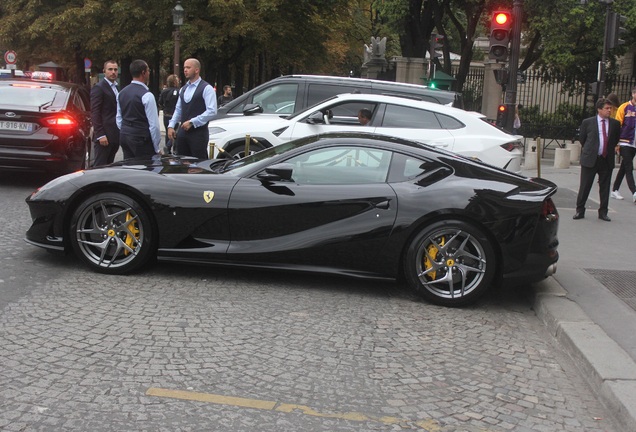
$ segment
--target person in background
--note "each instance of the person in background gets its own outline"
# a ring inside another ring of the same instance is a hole
[[[620,105],[621,105],[618,96],[614,93],[609,93],[606,99],[609,100],[612,106],[610,117],[616,119],[617,112]]]
[[[177,154],[176,148],[173,148],[174,141],[168,137],[168,126],[174,112],[179,96],[179,76],[172,74],[167,77],[166,86],[161,92],[158,103],[159,104],[159,108],[163,110],[163,123],[166,131],[165,148],[165,153],[170,154]],[[178,124],[176,124],[174,128],[178,128]]]
[[[118,63],[113,60],[109,60],[104,63],[104,79],[96,84],[91,90],[90,98],[91,106],[91,119],[94,130],[94,135],[93,152],[94,158],[92,166],[98,166],[112,163],[120,147],[119,134],[119,130],[116,123],[117,105],[116,97],[119,92],[119,88],[117,84],[118,70]]]
[[[196,157],[200,159],[208,159],[208,147],[209,135],[207,126],[210,120],[214,118],[217,112],[217,100],[214,88],[200,77],[200,63],[197,59],[191,58],[184,61],[184,74],[188,82],[181,88],[176,108],[168,128],[168,135],[170,139],[176,139],[176,145],[180,155]],[[181,121],[181,126],[177,133],[174,128]]]
[[[363,108],[359,110],[358,115],[358,119],[360,124],[364,126],[365,126],[370,122],[372,117],[372,111],[366,108]]]
[[[621,160],[619,169],[612,188],[611,197],[620,200],[624,199],[619,192],[620,186],[624,176],[632,196],[633,202],[636,203],[636,186],[633,174],[633,161],[636,154],[636,144],[635,140],[636,128],[636,87],[631,89],[632,98],[620,106],[617,111],[616,118],[621,124],[621,130],[619,144],[616,150],[619,155]]]
[[[223,88],[223,94],[218,98],[217,103],[217,107],[221,107],[233,100],[232,90],[230,85],[225,85]]]
[[[596,103],[597,115],[584,119],[580,128],[580,140],[582,147],[580,162],[581,166],[580,183],[576,205],[576,212],[572,219],[576,220],[583,219],[585,215],[585,205],[596,176],[598,175],[600,206],[598,212],[598,218],[604,221],[611,221],[608,215],[608,205],[612,170],[614,166],[614,157],[615,147],[618,143],[621,131],[620,122],[610,117],[611,109],[611,104],[607,99],[601,98]]]
[[[520,110],[523,108],[523,105],[519,104],[518,103],[515,107],[515,116],[513,122],[513,135],[517,135],[521,127],[521,123],[519,115]]]
[[[125,159],[136,157],[151,156],[161,153],[160,147],[161,135],[155,98],[146,85],[150,75],[150,70],[145,60],[134,60],[130,66],[130,72],[133,78],[131,83],[120,92],[117,98],[117,125],[120,130],[120,141]]]

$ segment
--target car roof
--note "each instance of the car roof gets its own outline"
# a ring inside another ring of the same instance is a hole
[[[7,86],[5,85],[24,84],[31,84],[44,88],[48,88],[61,91],[68,91],[72,89],[80,87],[78,84],[71,83],[58,81],[41,80],[35,79],[23,78],[19,78],[4,78],[0,79],[0,85]]]
[[[286,80],[294,78],[330,82],[353,82],[374,84],[381,85],[404,87],[409,87],[415,89],[427,89],[437,93],[445,93],[454,94],[454,92],[432,88],[428,86],[424,85],[408,83],[389,81],[366,78],[345,77],[339,76],[315,75],[293,74],[291,75],[284,75],[276,78],[273,80]]]

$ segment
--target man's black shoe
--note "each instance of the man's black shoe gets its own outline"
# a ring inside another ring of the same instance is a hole
[[[574,220],[583,219],[584,217],[584,213],[580,212],[577,212],[573,217]]]
[[[611,221],[611,217],[610,219],[607,215],[599,215],[598,218],[600,219],[608,222]]]

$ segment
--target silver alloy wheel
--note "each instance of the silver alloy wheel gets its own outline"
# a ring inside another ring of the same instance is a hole
[[[83,208],[78,216],[74,234],[78,250],[89,263],[100,268],[107,268],[114,269],[129,265],[136,259],[144,244],[144,227],[137,211],[130,205],[122,200],[114,198],[98,200]]]
[[[480,241],[468,232],[454,227],[440,229],[426,236],[424,240],[420,243],[415,256],[416,274],[422,287],[437,298],[450,299],[459,299],[465,297],[481,286],[485,278],[487,266],[486,253]]]

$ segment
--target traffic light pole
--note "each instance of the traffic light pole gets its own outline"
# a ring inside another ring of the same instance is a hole
[[[614,0],[605,0],[600,3],[606,3],[606,14],[605,27],[603,49],[601,62],[598,69],[598,78],[597,76],[598,83],[596,99],[597,98],[603,97],[605,93],[606,65],[608,55],[610,34],[610,25],[611,11],[610,7]]]
[[[504,100],[504,104],[506,105],[508,114],[505,120],[504,129],[512,133],[514,120],[517,95],[517,76],[520,53],[520,46],[521,24],[523,13],[523,0],[514,0],[512,12],[513,24],[511,31],[511,47],[508,78]]]

